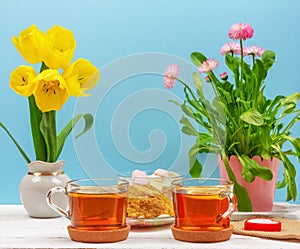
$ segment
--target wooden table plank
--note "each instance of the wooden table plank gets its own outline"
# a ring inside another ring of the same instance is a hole
[[[300,248],[300,242],[293,242],[274,240],[269,240],[252,237],[233,235],[229,241],[216,243],[190,243],[178,241],[174,239],[168,225],[159,227],[132,229],[127,240],[121,242],[105,244],[83,243],[75,242],[70,239],[66,228],[70,221],[64,218],[42,219],[30,218],[26,213],[22,205],[0,205],[0,247],[3,248],[143,248],[147,249],[154,248],[177,248],[181,249],[186,248],[190,249],[195,248],[207,249],[214,248],[230,249],[234,248],[245,249],[258,249],[281,248],[290,249]],[[289,211],[283,214],[284,217],[300,220],[300,205],[288,205]]]

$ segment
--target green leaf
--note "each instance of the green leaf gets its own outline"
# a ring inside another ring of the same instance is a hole
[[[255,108],[251,108],[251,109],[245,112],[240,115],[240,119],[249,124],[255,125],[256,126],[260,126],[264,124],[264,120],[262,114],[259,113]]]
[[[234,74],[236,80],[238,80],[239,76],[239,59],[234,57],[227,53],[225,57],[225,62],[226,64],[229,68]]]
[[[247,168],[254,176],[257,176],[267,181],[268,181],[272,180],[273,176],[273,175],[271,171],[268,167],[264,167],[260,166],[257,162],[250,158],[246,155],[241,155],[240,157],[242,158],[241,162],[243,166],[243,168]]]
[[[176,105],[180,106],[182,105],[178,102],[174,100],[169,100],[169,102],[174,103]]]
[[[198,160],[197,158],[193,156],[194,157],[190,157],[190,168],[189,172],[190,174],[193,178],[197,178],[201,176],[203,166],[202,165]]]
[[[263,63],[258,59],[256,59],[254,64],[253,67],[253,71],[256,76],[256,79],[259,84],[259,88],[260,86],[263,82],[263,80],[265,77],[266,76]],[[259,90],[259,89],[260,88],[256,89]]]
[[[195,129],[187,118],[183,116],[181,120],[180,119],[180,123],[184,125],[182,128],[182,132],[183,132],[188,135],[190,135],[197,136],[198,134],[197,130]]]
[[[194,85],[197,93],[200,98],[200,99],[204,99],[203,85],[202,81],[200,77],[197,73],[194,72],[193,75]]]
[[[231,169],[226,156],[225,149],[223,149],[222,152],[222,158],[229,178],[234,184],[234,192],[237,198],[238,204],[237,203],[238,209],[239,211],[244,212],[251,212],[252,210],[252,205],[247,191],[243,186],[238,183],[234,174]]]
[[[198,67],[205,61],[208,59],[201,53],[199,52],[194,52],[192,53],[191,53],[190,57],[193,63]]]
[[[287,175],[285,174],[284,173],[284,178],[281,182],[279,181],[277,182],[276,187],[277,189],[281,189],[285,187],[287,184],[287,180],[285,176]],[[285,168],[284,170],[286,170]]]
[[[281,95],[277,95],[279,96],[276,96],[274,100],[271,101],[268,108],[268,112],[270,113],[274,113],[274,117],[275,116],[277,112],[280,107],[280,105],[282,101],[282,99],[286,98],[285,97]]]
[[[199,145],[195,146],[194,146],[190,149],[189,154],[190,157],[197,155],[198,155],[200,150]]]
[[[78,138],[85,133],[92,127],[93,123],[93,116],[90,114],[77,114],[73,119],[69,121],[66,125],[60,132],[57,137],[57,149],[56,160],[58,159],[59,155],[60,155],[66,140],[69,135],[75,126],[81,118],[83,118],[85,122],[85,125],[83,131],[78,134],[75,138],[77,139]]]
[[[267,50],[263,53],[262,57],[262,61],[264,65],[265,70],[269,70],[271,68],[275,61],[275,53],[273,51]]]
[[[42,117],[42,113],[37,106],[33,95],[31,95],[28,99],[29,104],[30,120],[32,137],[35,151],[36,159],[36,160],[45,161],[47,160],[47,155],[46,144],[42,133],[40,129],[40,125]]]
[[[225,125],[226,122],[225,109],[228,107],[225,105],[224,104],[219,96],[218,96],[213,99],[213,106],[215,107],[218,118],[221,123]]]
[[[243,165],[242,170],[242,176],[246,181],[250,183],[254,181],[255,179],[255,175],[251,172],[250,168],[246,166],[245,168]]]
[[[271,147],[272,141],[270,134],[271,134],[271,129],[272,127],[266,125],[262,125],[264,126],[261,126],[261,130],[260,135],[261,139],[260,140],[262,147],[261,157],[265,159],[269,159],[271,156],[269,152]]]
[[[0,122],[0,128],[1,126],[11,139],[21,154],[27,163],[30,163],[31,162],[29,158],[21,147],[18,143],[14,138],[12,135],[2,122]]]
[[[251,72],[250,65],[248,64],[244,61],[243,64],[243,77],[249,80],[250,79],[253,77],[252,70]]]
[[[300,98],[300,93],[298,92],[296,92],[286,97],[282,100],[280,105],[281,107],[291,103],[297,104],[297,103]]]
[[[249,198],[248,192],[247,191],[242,185],[238,184],[236,180],[234,182],[231,177],[231,179],[234,183],[234,192],[237,198],[238,202],[237,206],[239,211],[242,212],[251,212],[252,210],[252,204]]]
[[[281,160],[284,166],[287,170],[289,174],[289,179],[294,181],[296,176],[296,171],[294,166],[290,161],[286,155],[280,150],[279,152],[281,156]]]
[[[296,104],[292,103],[291,103],[287,105],[286,104],[284,110],[282,111],[278,117],[278,119],[284,118],[283,117],[288,115],[292,113],[293,113],[294,109],[296,108]]]
[[[181,105],[181,108],[184,113],[188,116],[194,119],[195,118],[194,115],[193,111],[189,106],[184,103],[184,104]]]
[[[85,127],[84,127],[83,131],[76,135],[75,138],[76,139],[83,135],[84,134],[89,130],[90,130],[93,124],[93,116],[90,114],[84,114],[82,115],[81,115],[84,119],[85,123]],[[77,121],[76,123],[73,125],[76,125]],[[80,116],[80,115],[76,115],[79,116]]]
[[[42,113],[42,117],[40,125],[40,130],[43,135],[46,144],[47,154],[47,162],[55,162],[56,160],[57,141],[56,138],[56,112],[54,111],[48,111],[50,112],[46,112]]]
[[[199,135],[195,132],[194,128],[193,130],[190,126],[183,126],[181,130],[184,134],[191,136],[196,136]]]
[[[282,137],[287,140],[291,142],[293,145],[297,153],[300,153],[300,138],[294,138],[290,136],[287,136],[283,135]]]
[[[277,187],[286,186],[287,184],[287,196],[286,201],[288,201],[292,199],[295,200],[297,195],[296,181],[295,180],[296,175],[296,171],[294,166],[290,161],[287,156],[283,152],[279,146],[273,146],[278,152],[280,156],[281,157],[277,157],[280,158],[284,167],[284,180],[281,184],[277,184]]]

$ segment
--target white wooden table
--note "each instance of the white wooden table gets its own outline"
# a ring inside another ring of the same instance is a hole
[[[146,248],[186,248],[190,249],[195,248],[215,248],[230,249],[237,248],[241,249],[246,248],[264,249],[268,248],[277,249],[277,248],[292,249],[300,248],[300,242],[294,242],[262,239],[254,237],[250,237],[233,234],[229,241],[214,243],[190,243],[178,241],[173,238],[169,225],[155,228],[132,229],[127,240],[121,242],[104,244],[84,243],[80,243],[70,240],[66,227],[70,223],[66,218],[42,219],[30,218],[26,213],[24,209],[21,205],[0,205],[0,248]],[[288,205],[288,211],[279,216],[283,217],[300,220],[300,205]]]

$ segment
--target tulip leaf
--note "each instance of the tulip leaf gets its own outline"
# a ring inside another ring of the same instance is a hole
[[[21,154],[28,164],[29,163],[31,162],[29,158],[21,147],[18,143],[14,138],[12,135],[2,122],[0,122],[0,128],[1,126],[11,139]]]
[[[56,160],[57,160],[63,148],[65,142],[67,138],[75,126],[81,118],[83,118],[85,122],[85,126],[82,132],[81,132],[74,138],[78,138],[85,133],[92,127],[93,123],[93,116],[90,114],[78,114],[71,120],[67,123],[65,127],[61,130],[57,137],[57,149]]]

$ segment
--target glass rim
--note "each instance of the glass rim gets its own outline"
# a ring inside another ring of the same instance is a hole
[[[217,184],[212,186],[223,186],[234,185],[234,184],[231,180],[227,180],[223,178],[209,178],[203,177],[195,178],[189,177],[191,178],[185,178],[177,179],[171,182],[171,185],[174,186],[178,186],[179,183],[185,181],[199,180],[203,180],[202,183],[204,183],[208,181],[212,182],[215,181],[223,182],[223,184]],[[190,187],[188,186],[180,186],[183,187]]]
[[[129,184],[129,182],[127,180],[118,178],[81,178],[83,179],[71,180],[66,183],[66,186],[72,186],[76,187],[81,186],[99,186],[103,187],[107,186],[109,187],[116,186],[120,187],[121,186],[128,186]],[[85,182],[96,182],[98,181],[103,181],[104,184],[102,185],[96,185],[98,184],[92,185],[85,185],[80,184],[80,183]],[[112,184],[108,182],[111,182],[114,181],[116,182]],[[75,185],[75,183],[79,183],[79,184],[80,185]],[[107,184],[104,183],[107,182]]]
[[[173,179],[180,178],[184,178],[184,175],[170,176],[163,177],[158,175],[157,176],[156,178],[154,175],[140,176],[136,176],[121,174],[117,174],[117,175],[120,179],[123,178],[133,179],[134,178],[143,179],[141,178],[154,179],[170,179],[175,178]],[[145,171],[146,173],[151,172],[150,170],[149,171]],[[154,171],[152,172],[153,174],[154,172]],[[131,171],[130,173],[132,173]]]

